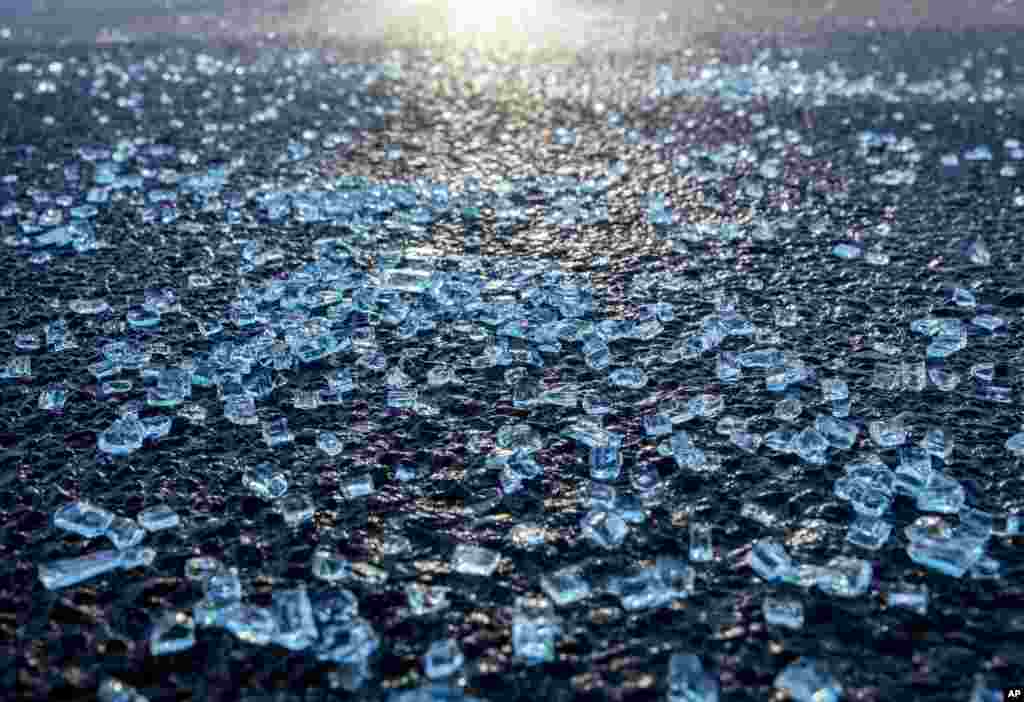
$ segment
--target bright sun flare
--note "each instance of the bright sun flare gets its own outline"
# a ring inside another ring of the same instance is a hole
[[[448,18],[449,27],[453,32],[461,34],[490,34],[524,30],[530,20],[538,16],[539,0],[502,0],[499,4],[485,0],[425,0],[424,4],[431,4],[445,11]]]

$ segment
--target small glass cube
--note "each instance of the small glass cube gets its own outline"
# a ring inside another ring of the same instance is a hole
[[[179,526],[181,522],[179,515],[167,505],[161,504],[145,510],[138,515],[137,520],[140,525],[149,532],[170,529]]]

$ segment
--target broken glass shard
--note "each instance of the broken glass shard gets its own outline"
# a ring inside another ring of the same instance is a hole
[[[852,423],[833,416],[819,416],[815,423],[815,428],[829,443],[833,447],[839,449],[848,449],[852,447],[856,440],[859,429]]]
[[[984,674],[976,674],[968,702],[1004,702],[1011,699],[1010,694],[1005,692],[1001,687],[990,685],[986,680]],[[1014,690],[1019,693],[1019,689]]]
[[[496,569],[500,561],[500,553],[482,547],[465,544],[458,544],[454,550],[451,561],[452,570],[461,573],[486,577],[491,575]]]
[[[858,475],[850,475],[837,480],[834,485],[834,493],[839,497],[850,502],[851,506],[858,515],[876,519],[888,511],[892,503],[892,494],[883,486],[873,481],[871,477],[866,477]]]
[[[416,407],[419,396],[417,389],[400,390],[396,389],[392,389],[387,392],[386,401],[387,406],[394,409],[410,409]]]
[[[107,537],[118,550],[125,549],[139,544],[146,537],[146,530],[137,523],[136,520],[122,517],[115,517],[111,522],[105,533]]]
[[[731,443],[747,453],[756,454],[763,440],[760,434],[756,434],[743,431],[732,432],[730,436]]]
[[[542,598],[533,598],[519,597],[516,601],[513,611],[512,640],[514,656],[524,660],[528,665],[546,662],[554,659],[556,639],[561,634],[561,624],[550,601]]]
[[[908,554],[915,563],[952,577],[959,578],[981,558],[981,548],[974,543],[966,544],[956,539],[944,541],[922,540],[910,543],[907,547]]]
[[[115,420],[110,427],[98,436],[97,446],[100,451],[116,456],[127,455],[138,449],[142,448],[145,436],[143,427],[137,418],[128,417]]]
[[[423,616],[446,610],[450,605],[448,598],[449,588],[441,586],[435,586],[413,583],[406,586],[405,591],[410,611],[414,616]]]
[[[951,539],[954,533],[947,521],[943,517],[929,516],[923,516],[918,518],[903,530],[909,541],[913,542],[938,541],[945,541]]]
[[[822,379],[821,384],[823,399],[827,402],[832,402],[838,400],[844,400],[849,398],[849,391],[847,383],[840,379]]]
[[[38,403],[39,408],[44,411],[59,412],[64,409],[67,399],[67,390],[66,386],[60,383],[54,383],[47,386],[47,388],[40,392]]]
[[[611,412],[611,405],[609,400],[605,397],[591,393],[583,397],[582,405],[586,413],[593,416],[602,416]]]
[[[22,379],[31,377],[31,369],[32,365],[30,357],[21,356],[12,358],[5,366],[0,377],[4,377],[13,379],[22,378]]]
[[[175,512],[169,506],[161,504],[152,507],[140,512],[137,518],[138,523],[145,529],[150,532],[174,528],[180,525],[181,521],[179,515]]]
[[[712,534],[713,526],[707,523],[691,521],[689,525],[689,557],[692,562],[709,562],[713,560],[714,556],[712,540]]]
[[[591,586],[575,567],[566,567],[542,577],[540,582],[541,588],[557,606],[564,606],[576,603],[589,597],[591,593]]]
[[[276,620],[274,642],[293,651],[302,650],[309,647],[318,635],[311,603],[305,587],[301,587],[293,589],[274,591],[272,598],[271,610]]]
[[[705,456],[703,451],[692,445],[688,433],[681,430],[674,433],[670,440],[671,454],[681,467],[695,467],[703,465],[705,461]]]
[[[719,685],[717,680],[710,674],[705,671],[698,657],[693,654],[676,653],[670,657],[668,669],[668,702],[719,702]]]
[[[832,675],[822,669],[815,659],[809,658],[800,658],[779,673],[774,682],[774,688],[786,691],[793,702],[838,702],[842,695],[842,688]]]
[[[314,576],[325,581],[332,582],[346,578],[351,575],[351,565],[347,559],[328,549],[317,549],[312,555],[311,571]]]
[[[144,439],[149,440],[157,440],[166,436],[169,434],[173,423],[173,418],[169,416],[151,416],[147,417],[143,417],[138,420],[142,428]]]
[[[963,487],[959,482],[933,470],[926,483],[916,491],[916,501],[918,509],[925,512],[935,512],[951,514],[958,512],[965,502],[965,492]]]
[[[226,620],[226,615],[229,608],[233,606],[233,603],[220,604],[204,599],[193,605],[193,619],[196,623],[196,626],[205,627],[217,626],[221,628]]]
[[[319,449],[329,456],[334,457],[340,454],[344,449],[344,445],[337,435],[333,432],[319,432],[317,438],[317,445]]]
[[[590,475],[594,480],[613,481],[617,479],[621,473],[622,461],[619,446],[597,446],[590,449]]]
[[[917,498],[937,474],[932,467],[932,458],[929,452],[924,449],[907,447],[900,450],[899,457],[900,462],[895,472],[893,483],[893,488],[896,492]]]
[[[288,492],[288,482],[286,476],[281,472],[276,470],[272,464],[263,463],[245,471],[242,478],[242,485],[259,498],[268,501],[272,501],[282,497]]]
[[[781,351],[773,348],[745,352],[738,355],[737,360],[740,366],[746,368],[767,369],[778,368],[783,366],[785,359]]]
[[[929,592],[927,586],[923,585],[917,586],[904,585],[891,588],[888,592],[886,598],[887,607],[895,607],[909,609],[922,616],[926,615],[928,606]]]
[[[122,566],[121,555],[117,550],[103,550],[75,558],[57,560],[44,564],[40,564],[38,568],[40,580],[48,590],[53,590],[71,586],[114,570]]]
[[[343,497],[350,500],[356,499],[370,495],[374,492],[374,484],[371,474],[367,474],[344,481],[338,489]]]
[[[539,450],[543,447],[543,443],[538,432],[529,425],[524,423],[506,425],[499,429],[495,437],[495,442],[498,447],[514,451],[520,451],[526,453],[532,453]]]
[[[546,531],[544,527],[538,524],[530,522],[525,522],[513,526],[509,533],[509,539],[516,547],[527,549],[533,549],[545,543],[546,535]]]
[[[613,512],[595,510],[586,514],[581,521],[581,529],[583,536],[601,547],[612,550],[622,544],[629,532],[629,527],[621,516]]]
[[[432,643],[423,657],[423,666],[424,674],[432,680],[449,677],[455,674],[462,668],[465,659],[456,641],[449,638]]]
[[[142,695],[134,688],[115,678],[108,677],[100,684],[97,694],[98,702],[149,702],[148,698]]]
[[[319,405],[319,393],[314,390],[296,391],[293,395],[293,399],[292,403],[294,408],[302,410],[315,410]]]
[[[156,550],[138,545],[124,549],[120,551],[120,564],[123,569],[130,569],[143,566],[148,566],[152,564],[156,556]]]
[[[870,585],[873,572],[873,568],[869,562],[858,559],[846,557],[836,557],[819,569],[816,583],[819,589],[830,595],[847,598],[861,595],[865,593]]]
[[[958,533],[979,540],[984,541],[989,539],[993,532],[993,527],[995,520],[992,514],[966,506],[960,509],[959,514],[960,521]]]
[[[940,460],[946,460],[951,456],[953,449],[953,441],[947,439],[944,431],[940,429],[930,429],[919,445],[926,450],[934,458]]]
[[[435,366],[428,371],[427,376],[427,384],[436,387],[443,386],[456,381],[453,370],[446,364],[441,363]]]
[[[262,432],[263,437],[268,447],[272,448],[290,442],[294,441],[294,435],[289,431],[287,419],[280,417],[263,424]]]
[[[882,547],[888,540],[893,528],[891,524],[870,516],[860,515],[849,525],[846,540],[850,543],[869,550],[876,550]]]
[[[687,404],[687,409],[690,415],[694,417],[701,417],[712,418],[721,413],[725,405],[721,395],[703,394],[690,399]]]
[[[53,524],[58,528],[75,533],[87,538],[92,538],[104,534],[115,519],[115,514],[84,501],[77,501],[66,505],[58,510],[53,516]]]
[[[580,419],[565,430],[564,435],[589,448],[602,447],[613,447],[617,448],[621,446],[622,437],[607,430],[598,421],[587,419]],[[538,448],[542,445],[538,436],[537,442]]]
[[[739,382],[741,374],[741,369],[735,353],[731,352],[723,352],[718,355],[716,363],[716,372],[720,382],[727,384]]]
[[[383,270],[379,278],[378,285],[381,290],[395,290],[408,293],[421,294],[426,292],[432,288],[436,288],[440,281],[435,280],[433,272],[424,270],[410,269],[397,269]]]
[[[646,415],[643,420],[645,432],[649,436],[659,436],[672,433],[672,425],[671,420],[667,414],[660,413],[652,415]]]
[[[187,650],[193,647],[195,643],[195,625],[193,619],[183,612],[172,612],[164,615],[155,623],[149,637],[149,646],[151,654],[155,656],[168,655]]]
[[[1010,452],[1019,458],[1024,458],[1024,431],[1023,431],[1011,436],[1005,443],[1005,448]]]
[[[806,462],[814,464],[823,464],[827,462],[827,450],[830,445],[827,439],[819,432],[809,427],[798,433],[792,443],[793,450]]]
[[[252,605],[248,605],[237,602],[225,607],[222,615],[221,626],[245,643],[264,646],[269,644],[273,641],[276,630],[276,621],[272,613],[269,609]]]
[[[750,564],[756,573],[769,582],[776,582],[793,576],[796,570],[796,566],[781,545],[765,540],[759,540],[753,544],[750,554]]]
[[[369,562],[361,561],[352,563],[351,568],[352,572],[351,576],[354,581],[359,582],[368,587],[379,586],[388,580],[389,572]]]
[[[379,646],[379,638],[370,623],[359,617],[352,616],[342,608],[329,606],[325,607],[318,601],[314,611],[320,636],[312,648],[318,659],[325,662],[340,663],[353,663],[367,660]]]
[[[719,420],[715,427],[715,433],[725,436],[731,436],[737,432],[742,432],[746,431],[747,421],[734,416],[725,416]]]
[[[16,336],[14,344],[17,349],[23,351],[35,351],[41,349],[41,342],[38,335],[30,333],[21,333]]]
[[[766,623],[773,626],[780,626],[795,630],[803,629],[804,621],[804,606],[799,600],[768,597],[763,602],[763,612]]]
[[[897,418],[887,421],[873,421],[869,423],[869,432],[874,442],[881,448],[890,448],[902,445],[906,443],[908,433],[902,422]]]
[[[970,575],[972,579],[979,580],[998,580],[1002,575],[1003,563],[991,557],[983,556],[970,567]]]
[[[794,441],[798,433],[791,431],[779,430],[767,433],[764,437],[764,444],[775,451],[786,452],[791,452]]]
[[[203,581],[205,598],[209,601],[219,605],[224,605],[240,601],[242,596],[242,586],[237,569],[233,568],[229,570],[222,570],[212,573]]]
[[[416,480],[419,475],[415,466],[411,466],[406,464],[395,466],[394,473],[394,479],[400,482],[410,482]]]
[[[691,566],[679,559],[671,557],[661,556],[657,558],[653,571],[665,591],[668,598],[687,598],[693,593],[696,581],[696,572]]]
[[[217,558],[210,556],[200,556],[188,559],[185,564],[184,569],[184,575],[189,581],[200,583],[205,587],[206,582],[214,575],[225,571],[224,564]]]
[[[617,386],[632,389],[638,389],[644,387],[648,381],[647,375],[641,370],[637,368],[620,368],[610,374],[608,381]]]

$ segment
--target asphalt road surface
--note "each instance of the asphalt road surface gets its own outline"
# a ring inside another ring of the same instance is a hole
[[[813,659],[850,701],[985,701],[1024,681],[1024,537],[1018,536],[1024,481],[1012,438],[1024,430],[1024,240],[1024,11],[1019,2],[588,3],[395,3],[77,2],[10,2],[0,9],[0,362],[0,687],[21,700],[91,700],[115,679],[151,700],[516,699],[650,700],[670,695],[669,657],[693,652],[728,701],[774,699],[793,661]],[[54,525],[54,512],[79,499],[125,518],[166,503],[181,524],[145,535],[146,565],[118,568],[61,589],[43,587],[48,564],[113,548],[109,535],[85,537]],[[927,474],[918,493],[885,488],[884,509],[867,521],[879,544],[852,543],[848,466],[863,462],[908,474],[922,445]],[[205,585],[185,572],[199,555],[238,569],[245,608],[231,609],[235,628],[195,626]],[[596,480],[580,421],[588,417],[620,437],[621,474]],[[522,597],[551,598],[551,644],[526,648]],[[910,558],[913,525],[944,544],[959,578]],[[428,692],[427,648],[450,637],[465,660]],[[751,564],[759,541],[781,544],[795,564],[778,582]],[[289,498],[261,499],[251,471],[264,462],[287,478]],[[489,575],[463,572],[458,546],[479,545],[501,557]],[[153,654],[153,627],[178,613],[192,621],[162,636],[183,642],[181,652]],[[792,628],[765,619],[766,598],[800,603],[804,622]],[[314,571],[322,550],[348,562],[350,572],[333,583]],[[280,603],[304,586],[312,598],[315,628]],[[341,587],[354,595],[362,623],[326,610]],[[690,550],[691,524],[711,525],[711,561]],[[428,613],[416,598],[422,587],[444,588],[447,603]],[[156,433],[135,447],[123,432],[136,416]],[[924,593],[926,609],[899,606],[899,593]],[[579,580],[552,586],[552,573],[572,566]],[[338,373],[349,369],[354,387],[338,392]]]

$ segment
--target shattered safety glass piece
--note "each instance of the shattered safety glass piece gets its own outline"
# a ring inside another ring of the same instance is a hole
[[[92,538],[104,534],[115,519],[115,514],[84,501],[77,501],[66,505],[58,510],[53,517],[54,526],[87,538]]]
[[[822,669],[816,660],[809,658],[801,658],[788,666],[776,676],[774,683],[775,688],[786,691],[794,702],[838,702],[842,695],[842,688],[833,676]]]
[[[705,670],[699,658],[694,654],[675,653],[670,658],[668,668],[668,702],[719,702],[719,684],[717,678],[712,675]]]
[[[54,590],[68,587],[113,571],[123,566],[121,553],[115,550],[103,550],[75,558],[62,559],[38,565],[39,579],[48,590]]]
[[[490,576],[498,566],[501,556],[498,552],[481,547],[465,544],[458,544],[455,549],[451,558],[452,569],[457,572],[465,574],[481,576]]]

